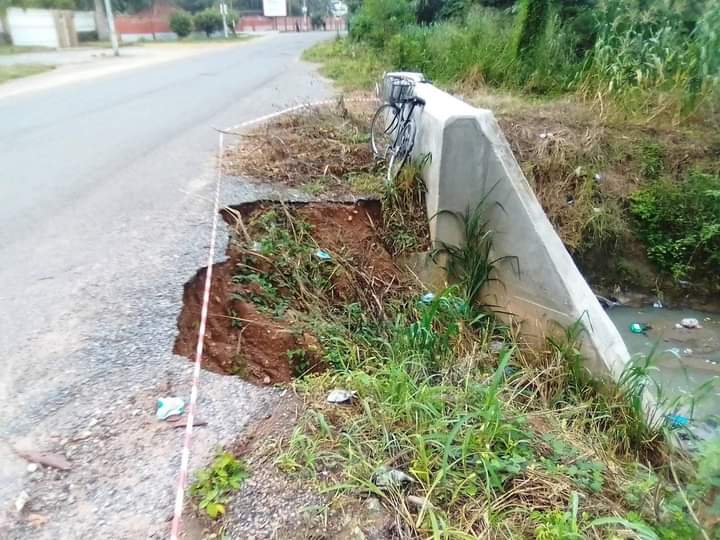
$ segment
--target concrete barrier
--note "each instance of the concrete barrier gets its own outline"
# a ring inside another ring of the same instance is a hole
[[[417,82],[415,93],[426,101],[426,106],[415,114],[418,128],[414,152],[417,157],[430,153],[432,159],[423,172],[428,192],[426,198],[432,240],[456,245],[464,239],[458,221],[447,215],[436,215],[441,210],[464,212],[475,207],[485,196],[490,228],[494,231],[494,257],[512,256],[518,259],[499,262],[497,273],[500,282],[489,291],[487,301],[512,314],[512,318],[521,323],[524,336],[543,340],[549,327],[556,323],[567,326],[581,320],[586,328],[581,347],[592,372],[618,377],[629,359],[628,351],[614,324],[609,319],[553,228],[527,181],[491,111],[475,108],[427,83]],[[409,74],[418,81],[423,78],[418,74]]]

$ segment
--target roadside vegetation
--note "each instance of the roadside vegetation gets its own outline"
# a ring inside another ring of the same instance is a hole
[[[618,382],[597,379],[586,370],[580,348],[582,324],[551,330],[542,343],[528,343],[516,328],[503,323],[483,302],[485,286],[496,278],[492,253],[493,232],[486,226],[484,204],[457,216],[467,237],[462,246],[441,246],[435,255],[445,254],[451,287],[430,292],[404,264],[410,254],[427,248],[425,221],[411,219],[424,207],[420,161],[404,168],[395,186],[385,186],[369,155],[354,154],[365,115],[342,104],[333,111],[300,113],[255,130],[225,156],[230,171],[298,189],[318,184],[332,155],[344,157],[312,197],[330,194],[360,196],[351,170],[358,167],[373,186],[372,201],[289,203],[267,201],[239,206],[226,213],[231,232],[228,264],[220,272],[226,304],[211,306],[212,350],[238,351],[225,370],[262,385],[269,366],[283,364],[285,379],[305,403],[294,429],[285,436],[264,437],[246,457],[248,462],[274,466],[306,488],[326,494],[324,527],[285,534],[284,538],[349,538],[329,531],[357,501],[378,501],[386,518],[382,538],[420,539],[529,538],[544,540],[583,538],[690,539],[719,537],[720,443],[702,443],[667,414],[691,409],[709,388],[670,402],[652,380],[652,359],[640,358],[628,366]],[[328,402],[332,390],[344,390],[344,403]],[[658,407],[645,408],[646,391],[658,398]],[[251,359],[262,348],[262,363]]]
[[[0,84],[11,80],[42,73],[53,69],[54,66],[35,64],[21,64],[17,65],[0,66]]]
[[[307,59],[322,62],[324,72],[347,90],[369,89],[384,70],[420,70],[433,81],[474,104],[494,110],[524,170],[555,227],[580,266],[600,290],[633,289],[652,295],[662,292],[667,300],[693,298],[700,304],[716,305],[720,289],[713,278],[720,270],[715,254],[720,236],[716,194],[720,185],[720,114],[720,8],[716,2],[693,0],[677,2],[651,1],[579,0],[573,2],[480,0],[408,1],[368,0],[356,4],[348,38],[320,44],[306,54]],[[658,223],[656,211],[673,207],[673,222]]]

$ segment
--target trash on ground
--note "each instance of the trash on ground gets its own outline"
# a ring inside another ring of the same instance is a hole
[[[252,242],[251,250],[254,252],[259,253],[263,253],[263,247],[261,243],[257,241]]]
[[[672,415],[668,414],[670,415],[666,415],[666,419],[670,426],[674,428],[686,427],[690,424],[690,419],[683,415]]]
[[[634,322],[629,325],[629,329],[631,333],[636,334],[642,334],[646,332],[647,330],[651,329],[651,326],[643,323]]]
[[[22,491],[15,500],[15,508],[18,513],[22,512],[23,509],[26,505],[30,498],[28,493],[26,491]]]
[[[322,261],[328,261],[332,259],[332,256],[326,251],[321,249],[317,249],[314,253],[315,257]]]
[[[430,510],[436,507],[427,499],[423,497],[411,495],[406,496],[406,500],[410,505],[415,507],[419,509],[419,510],[426,509]]]
[[[29,462],[54,468],[59,470],[66,471],[71,469],[72,464],[62,455],[45,452],[39,452],[15,450],[15,453],[22,458]]]
[[[421,298],[421,302],[425,304],[429,304],[433,302],[435,298],[435,294],[431,292],[426,292]]]
[[[26,468],[27,472],[32,473],[36,472],[38,470],[39,466],[37,463],[29,463]]]
[[[334,389],[328,394],[327,399],[327,403],[342,404],[347,404],[352,401],[356,394],[354,391],[350,391],[343,389]]]
[[[374,476],[374,483],[379,487],[397,487],[409,483],[416,482],[412,477],[400,470],[396,469],[389,469],[384,466],[377,470]]]
[[[698,319],[694,318],[685,318],[680,321],[681,326],[688,329],[697,329],[702,328]]]
[[[693,352],[694,351],[690,348],[686,348],[683,350],[683,354],[687,355],[691,355]]]
[[[653,304],[653,308],[658,309],[663,309],[664,306],[660,300],[656,300]]]
[[[172,416],[181,415],[184,411],[184,399],[177,397],[167,397],[165,398],[159,398],[157,401],[156,417],[160,420],[165,420]]]

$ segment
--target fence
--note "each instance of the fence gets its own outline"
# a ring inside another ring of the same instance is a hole
[[[258,15],[256,16],[247,16],[241,17],[237,27],[238,30],[243,32],[250,31],[295,31],[299,29],[303,31],[312,30],[310,17],[266,17]],[[323,29],[330,31],[344,30],[345,26],[344,18],[338,17],[326,17],[324,20],[325,26]]]

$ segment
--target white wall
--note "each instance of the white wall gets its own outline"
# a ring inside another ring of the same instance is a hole
[[[53,48],[57,48],[59,44],[55,23],[52,11],[39,9],[25,9],[12,7],[7,10],[7,17],[8,29],[12,39],[13,44],[19,46],[41,46]]]
[[[74,24],[76,32],[80,33],[83,32],[91,32],[96,31],[95,11],[74,11],[73,14]]]

